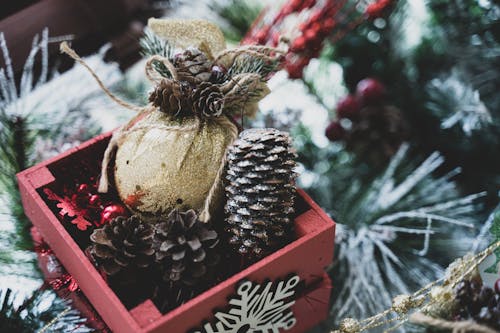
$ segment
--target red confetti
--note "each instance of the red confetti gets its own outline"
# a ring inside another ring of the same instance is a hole
[[[84,218],[82,216],[78,216],[73,220],[70,222],[75,225],[76,225],[78,229],[82,231],[86,231],[88,227],[92,226],[92,224]]]
[[[62,216],[75,217],[71,222],[76,225],[79,230],[85,231],[90,226],[92,226],[92,224],[84,218],[85,212],[80,208],[75,205],[70,198],[66,197],[61,197],[48,188],[44,188],[44,192],[49,200],[58,201],[57,206],[60,210],[59,214]]]
[[[143,202],[141,200],[146,194],[142,191],[139,190],[128,196],[124,201],[125,204],[130,207],[135,208],[139,206],[143,205]]]
[[[66,288],[68,291],[73,292],[77,291],[79,287],[77,283],[73,277],[68,273],[64,273],[58,278],[52,280],[48,282],[54,290],[57,291],[61,290],[62,288]]]

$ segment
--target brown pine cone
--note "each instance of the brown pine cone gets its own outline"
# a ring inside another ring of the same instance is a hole
[[[224,107],[224,96],[221,91],[218,85],[206,82],[203,82],[198,85],[192,96],[194,113],[208,117],[217,117],[221,115]]]
[[[212,64],[209,60],[204,53],[197,49],[192,48],[186,50],[182,53],[175,56],[174,62],[174,66],[176,67],[178,76],[180,81],[185,81],[191,84],[197,84],[208,81],[211,75]]]
[[[486,325],[498,331],[500,330],[500,291],[482,285],[482,281],[478,280],[463,280],[455,287],[455,295],[458,305],[454,313],[455,320],[473,320],[482,325]]]
[[[154,260],[154,251],[152,245],[154,231],[150,224],[143,221],[135,215],[128,218],[119,216],[99,229],[94,230],[90,237],[93,244],[90,249],[90,253],[107,275],[114,275],[126,269],[131,269],[133,270],[147,268]]]
[[[178,209],[174,209],[169,215],[166,220],[158,223],[156,227],[153,246],[156,251],[155,261],[160,263],[163,274],[163,280],[167,282],[180,282],[186,285],[191,286],[201,281],[206,281],[207,274],[210,268],[215,266],[219,260],[219,256],[216,252],[215,249],[219,241],[217,233],[209,228],[207,224],[200,221],[194,210],[190,210],[180,213]]]
[[[149,101],[153,103],[153,105],[159,108],[161,112],[162,112],[176,116],[185,116],[190,114],[192,109],[190,100],[191,90],[190,85],[186,82],[170,80],[171,79],[163,79],[154,89],[154,90],[149,97]]]
[[[296,154],[291,145],[291,140],[288,133],[273,129],[252,129],[243,131],[230,148],[227,156],[228,160],[226,195],[228,200],[225,207],[226,215],[227,231],[230,243],[237,252],[250,262],[258,260],[282,246],[293,236],[293,221],[295,190],[294,182],[296,175],[294,171]]]
[[[375,155],[380,154],[385,157],[391,157],[397,150],[403,141],[408,138],[409,133],[407,124],[400,110],[392,106],[369,106],[362,109],[358,117],[353,120],[352,127],[347,133],[345,139],[347,147],[361,154],[368,155],[373,154]]]

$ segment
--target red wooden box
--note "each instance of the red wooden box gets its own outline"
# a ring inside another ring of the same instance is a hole
[[[228,312],[229,308],[228,299],[235,295],[240,282],[246,280],[259,284],[267,281],[282,280],[295,273],[305,285],[305,292],[298,295],[291,309],[297,323],[290,330],[280,330],[280,332],[303,332],[326,318],[329,306],[330,282],[323,269],[332,262],[334,245],[335,223],[302,190],[298,190],[297,215],[295,222],[296,240],[269,256],[234,275],[179,307],[163,315],[156,308],[153,303],[149,300],[130,310],[126,309],[58,219],[41,196],[41,188],[56,182],[69,182],[69,179],[58,179],[58,168],[70,165],[77,168],[84,161],[98,163],[110,137],[109,133],[97,137],[52,159],[41,163],[18,174],[18,181],[26,215],[38,229],[66,269],[75,278],[83,292],[106,323],[114,332],[123,333],[136,332],[167,333],[182,333],[197,330],[203,331],[203,325],[208,322],[215,323],[214,315],[216,311]]]

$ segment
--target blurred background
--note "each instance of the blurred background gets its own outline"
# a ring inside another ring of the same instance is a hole
[[[144,62],[140,42],[148,17],[205,18],[221,26],[229,45],[254,44],[276,45],[282,35],[291,41],[283,69],[270,79],[271,94],[262,100],[257,118],[245,120],[245,127],[274,127],[291,132],[300,158],[299,183],[337,222],[335,262],[328,270],[334,284],[331,317],[314,332],[330,332],[343,317],[365,318],[390,307],[394,295],[411,292],[442,276],[445,267],[456,257],[482,249],[500,238],[500,210],[498,206],[500,183],[500,3],[495,0],[317,0],[201,0],[197,1],[111,0],[21,0],[5,2],[0,7],[0,320],[16,324],[20,332],[35,332],[66,309],[69,301],[51,291],[38,269],[36,256],[41,252],[29,235],[30,222],[24,217],[14,174],[127,121],[133,114],[110,102],[83,67],[75,65],[69,57],[59,54],[59,43],[67,40],[119,97],[139,105],[145,105],[151,87],[144,74]],[[74,309],[60,321],[59,331],[93,331]],[[491,284],[498,278],[496,254],[481,267],[484,280]],[[400,330],[420,330],[407,325]]]

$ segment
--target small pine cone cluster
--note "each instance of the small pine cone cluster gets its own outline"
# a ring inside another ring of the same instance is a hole
[[[108,276],[112,276],[124,271],[130,272],[143,269],[148,267],[154,262],[154,250],[152,246],[154,231],[150,224],[146,223],[136,216],[132,216],[128,218],[119,216],[99,229],[94,230],[90,237],[92,244],[90,250],[92,256]]]
[[[209,60],[204,53],[199,50],[194,48],[190,48],[179,54],[175,56],[174,62],[177,72],[180,81],[185,81],[191,84],[197,84],[208,81],[212,74],[212,64]]]
[[[221,115],[224,107],[224,96],[219,88],[219,86],[208,82],[204,82],[199,84],[193,94],[192,98],[193,104],[194,113],[208,117],[217,117]]]
[[[456,320],[465,320],[472,319],[476,321],[477,323],[488,326],[500,332],[500,292],[488,287],[484,286],[479,282],[474,280],[462,280],[457,286],[455,290],[456,296],[460,306],[456,315]]]
[[[207,224],[200,221],[194,210],[189,210],[185,212],[180,212],[175,208],[164,221],[160,221],[157,225],[154,238],[154,248],[156,252],[155,260],[160,264],[163,275],[163,280],[167,282],[180,282],[185,285],[192,286],[206,279],[210,269],[214,267],[219,261],[219,256],[216,251],[216,246],[219,241],[217,233],[213,230],[209,229]]]
[[[168,79],[163,79],[154,89],[152,93],[149,96],[149,101],[162,112],[176,116],[184,116],[190,114],[192,107],[192,103],[190,98],[191,94],[191,88],[188,83],[181,81],[176,81]]]
[[[228,183],[226,190],[227,202],[225,208],[227,219],[227,231],[229,235],[229,241],[238,253],[251,261],[258,260],[282,246],[288,241],[293,230],[293,221],[296,173],[294,172],[296,155],[291,145],[291,140],[288,134],[275,129],[252,129],[241,132],[239,138],[230,148],[228,154],[228,168],[226,178]]]

